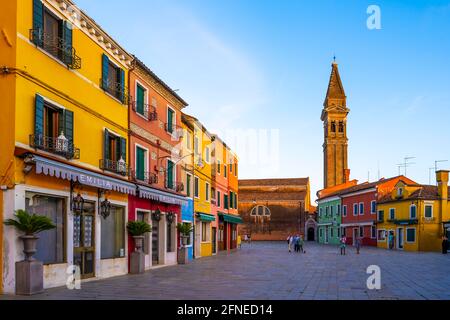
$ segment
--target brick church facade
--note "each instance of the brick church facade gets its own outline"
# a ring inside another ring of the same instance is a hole
[[[293,179],[261,179],[239,180],[239,213],[242,218],[244,223],[240,230],[241,235],[250,234],[252,240],[265,240],[269,241],[280,240],[285,240],[290,235],[299,234],[303,235],[306,240],[314,241],[316,237],[315,207],[311,206],[310,197],[310,187],[309,178],[295,178]]]

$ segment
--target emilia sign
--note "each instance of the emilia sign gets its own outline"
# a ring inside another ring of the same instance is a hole
[[[79,182],[83,184],[110,190],[113,188],[111,182],[108,181],[100,178],[87,175],[83,174],[80,174],[79,177]]]

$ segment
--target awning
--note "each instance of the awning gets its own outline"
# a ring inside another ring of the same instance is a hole
[[[373,226],[374,224],[372,220],[371,222],[367,222],[353,223],[344,223],[339,226],[343,227],[349,227],[366,226]]]
[[[149,188],[144,186],[140,186],[138,187],[139,191],[139,197],[142,198],[148,199],[165,203],[180,205],[180,206],[186,204],[189,199],[189,198],[182,196],[173,194],[158,190]]]
[[[219,212],[218,214],[220,220],[225,222],[237,224],[242,224],[243,222],[242,218],[240,216],[232,215],[227,214]]]
[[[127,194],[136,195],[136,184],[131,183],[110,177],[97,173],[83,169],[35,155],[34,157],[36,164],[36,174],[42,174],[62,179],[77,181],[82,184],[103,189],[116,191]]]
[[[202,221],[209,222],[214,221],[216,220],[214,215],[207,214],[203,213],[197,212],[197,218]]]
[[[330,226],[334,223],[330,222],[328,223],[319,223],[316,225],[321,226]]]

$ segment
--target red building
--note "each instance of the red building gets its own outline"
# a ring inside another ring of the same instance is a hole
[[[362,241],[362,245],[377,246],[377,200],[384,195],[391,192],[399,180],[407,180],[412,183],[413,181],[403,176],[399,176],[387,179],[381,179],[375,182],[361,184],[339,191],[339,196],[341,197],[342,215],[341,231],[347,238],[347,244],[351,245],[355,244],[356,237],[361,237]]]

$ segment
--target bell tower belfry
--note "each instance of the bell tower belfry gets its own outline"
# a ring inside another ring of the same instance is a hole
[[[348,163],[347,156],[348,152],[347,123],[347,116],[350,110],[346,107],[346,97],[339,73],[337,63],[333,62],[327,93],[324,103],[321,117],[324,127],[324,141],[323,145],[324,163],[324,188],[332,187],[349,181],[350,172],[348,168]]]

